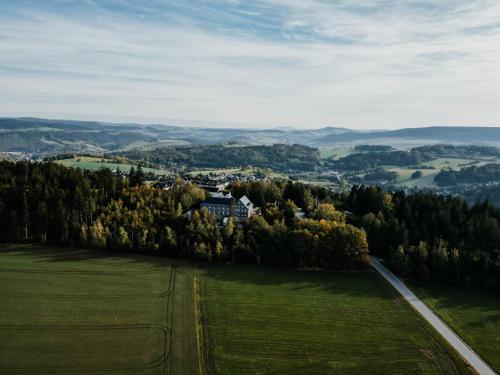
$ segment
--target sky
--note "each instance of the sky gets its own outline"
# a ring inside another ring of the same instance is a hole
[[[359,129],[388,129],[437,125],[500,126],[500,0],[146,0],[0,0],[0,117],[24,116],[69,119],[231,127],[289,127],[312,128],[338,126]]]

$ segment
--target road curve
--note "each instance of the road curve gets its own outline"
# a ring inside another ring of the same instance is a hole
[[[424,318],[434,327],[437,331],[480,375],[496,375],[496,372],[483,360],[428,307],[398,278],[385,267],[381,264],[380,260],[374,257],[370,257],[371,264],[420,314]]]

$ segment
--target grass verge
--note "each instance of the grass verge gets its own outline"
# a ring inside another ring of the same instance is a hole
[[[500,368],[500,300],[497,295],[479,290],[464,289],[456,287],[410,282],[412,290],[475,351],[498,372]]]

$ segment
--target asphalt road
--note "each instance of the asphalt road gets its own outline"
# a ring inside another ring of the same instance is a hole
[[[424,318],[428,321],[449,344],[481,375],[493,375],[497,373],[483,360],[464,342],[428,307],[398,278],[382,265],[378,259],[374,257],[370,257],[370,261],[372,265],[420,314]]]

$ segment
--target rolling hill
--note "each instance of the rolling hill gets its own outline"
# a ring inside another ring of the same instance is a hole
[[[182,145],[204,145],[221,143],[247,145],[300,144],[315,147],[365,143],[395,145],[406,142],[417,144],[447,143],[462,144],[481,144],[500,145],[500,127],[434,127],[414,128],[386,131],[360,131],[336,127],[327,127],[309,130],[288,128],[254,129],[186,127],[156,124],[145,125],[137,124],[114,124],[101,122],[39,119],[35,118],[0,118],[0,152],[20,153],[41,157],[65,153],[100,153],[120,151],[143,150]]]

